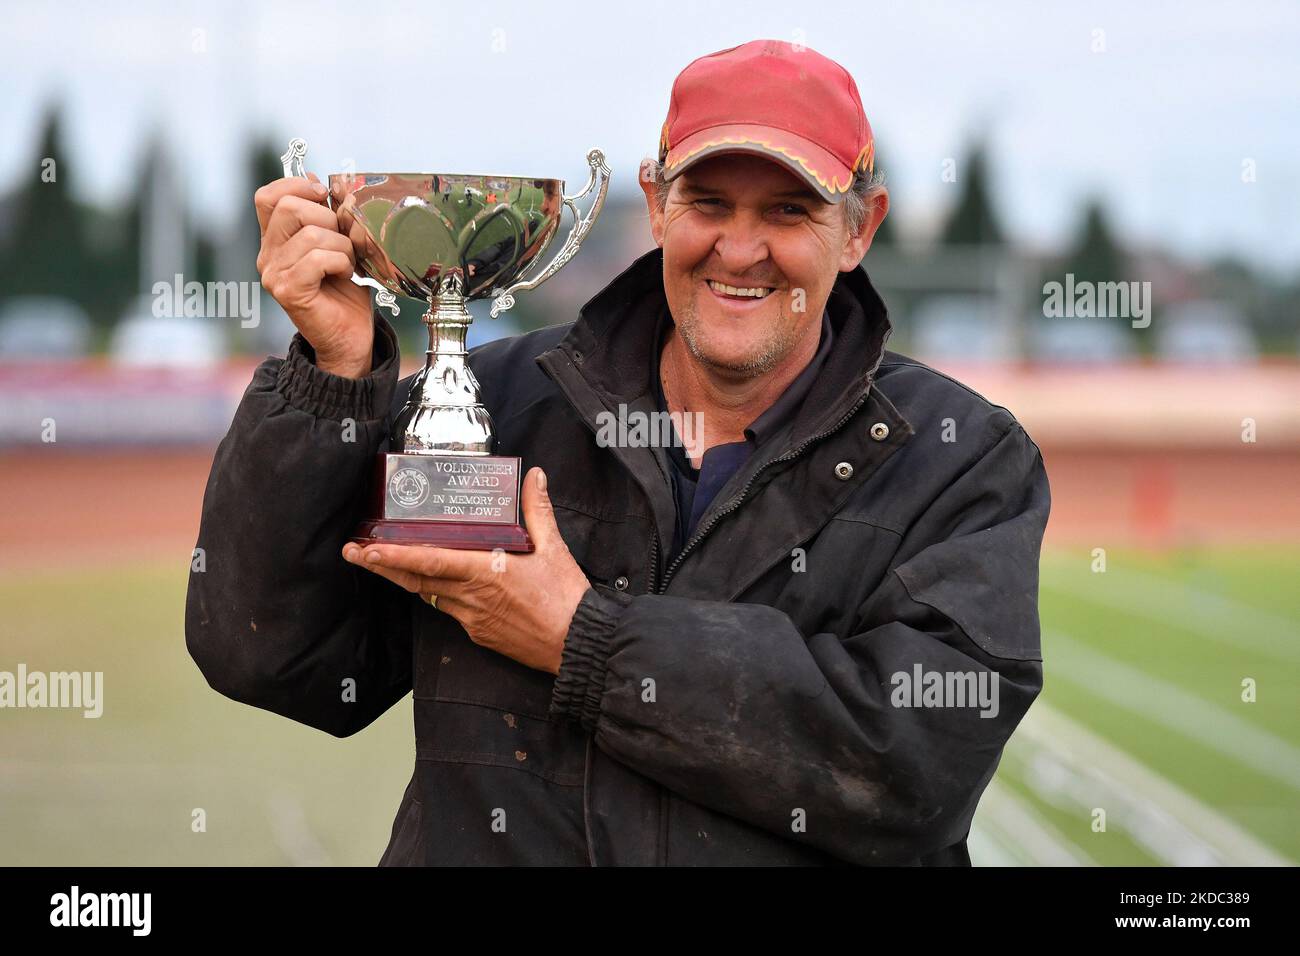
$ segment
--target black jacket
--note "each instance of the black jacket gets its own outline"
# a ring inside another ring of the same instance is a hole
[[[656,312],[664,301],[661,252],[644,255],[584,307],[577,322],[479,346],[470,362],[496,426],[499,452],[543,467],[562,536],[593,586],[575,612],[557,678],[475,645],[453,619],[382,579],[344,562],[339,551],[362,512],[373,461],[410,383],[398,383],[393,331],[377,313],[375,370],[357,382],[319,371],[304,339],[259,367],[214,458],[197,545],[205,549],[205,570],[191,574],[186,616],[187,646],[213,688],[232,698],[343,736],[357,732],[413,690],[416,762],[382,863],[769,864],[969,864],[965,837],[1005,743],[1041,688],[1037,561],[1051,498],[1040,451],[1012,415],[942,373],[883,348],[891,327],[885,308],[861,267],[839,276],[829,301],[837,346],[797,415],[761,446],[714,500],[680,555],[666,562],[676,512],[662,449],[598,445],[596,416],[604,411],[655,409],[647,361]],[[934,672],[994,682],[999,706],[898,706],[900,680]],[[354,703],[339,689],[355,680]]]

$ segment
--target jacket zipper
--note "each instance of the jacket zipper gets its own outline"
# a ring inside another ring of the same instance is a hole
[[[658,589],[659,572],[658,561],[659,539],[657,527],[653,532],[652,536],[650,556],[651,593],[660,593]]]
[[[867,401],[870,391],[869,387],[850,410],[835,424],[823,432],[808,438],[785,455],[766,462],[756,470],[735,498],[722,510],[716,513],[702,528],[698,529],[667,569],[663,579],[652,593],[663,594],[678,567],[693,548],[721,518],[737,509],[743,502],[755,480],[770,466],[798,457],[808,446],[833,434],[845,425]],[[658,534],[656,530],[651,554],[656,557],[654,567],[657,573]]]
[[[807,439],[787,454],[764,463],[750,478],[740,492],[725,509],[715,514],[712,519],[693,536],[667,570],[663,582],[658,581],[658,565],[659,537],[657,529],[653,533],[650,553],[651,575],[651,593],[662,595],[676,569],[688,553],[723,516],[737,509],[744,500],[757,477],[770,466],[797,457],[811,444],[833,434],[845,425],[866,402],[870,391],[870,387],[851,409],[835,424],[828,429]],[[671,795],[666,787],[661,787],[660,800],[660,838],[671,808]],[[667,865],[667,844],[661,844],[657,849],[658,865]]]
[[[660,542],[657,528],[653,531],[650,554],[651,582],[650,593],[661,594],[665,591],[675,571],[687,555],[721,518],[737,509],[744,500],[757,477],[772,465],[798,457],[810,445],[833,434],[845,425],[867,401],[870,393],[870,384],[862,395],[840,420],[829,428],[806,439],[787,454],[764,463],[750,478],[740,492],[725,509],[715,514],[705,526],[697,530],[665,573],[663,580],[659,581],[659,558]],[[593,736],[588,735],[584,764],[584,827],[589,859],[593,866],[597,863],[590,831],[589,790],[588,781],[591,765]],[[660,813],[667,814],[669,806],[669,795],[665,787],[660,794]],[[660,846],[657,850],[660,864],[666,864],[666,847]],[[572,396],[560,380],[563,376],[554,376],[555,380],[572,403]],[[591,431],[597,431],[584,416],[580,416]]]

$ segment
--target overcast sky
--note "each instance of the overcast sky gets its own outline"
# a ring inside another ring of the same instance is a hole
[[[252,132],[308,139],[309,168],[323,174],[343,168],[510,172],[583,181],[586,148],[602,145],[614,172],[614,190],[632,189],[639,159],[654,152],[674,77],[692,58],[763,36],[801,42],[845,65],[859,85],[899,220],[923,229],[944,211],[956,193],[940,178],[945,158],[960,158],[975,134],[989,142],[999,202],[1013,236],[1035,246],[1057,246],[1075,225],[1082,196],[1102,192],[1124,237],[1196,257],[1228,252],[1289,272],[1300,265],[1300,3],[964,3],[719,0],[700,2],[253,3],[134,0],[130,5],[91,3],[5,3],[0,113],[0,189],[35,174],[33,137],[43,105],[58,96],[65,104],[73,177],[86,196],[103,201],[122,195],[150,129],[164,128],[189,179],[193,206],[203,215],[229,219],[233,204],[251,201],[241,190],[243,145]],[[1241,182],[1246,160],[1254,161],[1255,183]]]

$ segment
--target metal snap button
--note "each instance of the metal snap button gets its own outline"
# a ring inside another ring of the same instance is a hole
[[[877,441],[882,441],[887,438],[890,432],[888,425],[882,422],[877,422],[870,427],[870,434],[873,439]]]
[[[840,462],[835,466],[834,470],[837,477],[842,480],[847,480],[854,474],[854,467],[848,462]]]
[[[622,591],[626,590],[629,585],[629,579],[625,576],[618,576],[614,582],[614,586],[617,590]]]

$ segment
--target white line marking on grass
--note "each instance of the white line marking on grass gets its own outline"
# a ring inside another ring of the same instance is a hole
[[[1111,570],[1104,575],[1078,572],[1050,575],[1040,582],[1043,589],[1060,591],[1086,601],[1166,625],[1173,625],[1212,641],[1236,648],[1242,648],[1292,663],[1300,662],[1300,625],[1219,594],[1193,590],[1188,586],[1129,568]]]
[[[1300,750],[1284,739],[1246,720],[1214,702],[1184,690],[1150,673],[1117,661],[1054,630],[1050,635],[1052,650],[1046,655],[1051,677],[1073,683],[1106,700],[1178,733],[1294,790],[1300,790]]]
[[[977,814],[982,821],[1014,841],[1018,849],[1026,855],[1034,866],[1091,866],[1096,864],[1041,816],[1035,808],[994,777],[982,795]]]
[[[986,867],[990,866],[1005,867],[1012,867],[1021,865],[1020,861],[1004,845],[1001,837],[979,823],[977,818],[972,824],[967,842],[972,866]]]
[[[1289,866],[1293,864],[1241,826],[1072,719],[1041,701],[1036,701],[1018,727],[1012,742],[1022,740],[1052,753],[1095,782],[1100,790],[1099,806],[1111,804],[1124,808],[1133,801],[1157,808],[1172,818],[1202,845],[1211,848],[1222,864],[1249,866]],[[1192,847],[1170,854],[1171,840],[1156,837],[1145,819],[1147,813],[1120,812],[1118,820],[1113,810],[1108,813],[1108,824],[1125,826],[1127,832],[1157,856],[1175,862],[1191,858]],[[1034,781],[1031,773],[1029,782],[1037,788],[1048,789],[1042,780]],[[1105,795],[1109,791],[1119,797],[1119,801]],[[1076,794],[1085,798],[1092,794]]]
[[[1085,838],[1075,843],[1088,842],[1088,838],[1103,846],[1107,841],[1106,833],[1121,833],[1161,863],[1180,866],[1221,866],[1224,860],[1213,848],[1162,808],[1111,777],[1104,768],[1086,765],[1074,758],[1061,746],[1042,746],[1021,735],[1005,759],[1016,764],[1018,778],[1043,802],[1067,813],[1083,827],[1086,823]],[[1093,815],[1097,809],[1105,810],[1107,830],[1100,834],[1092,831]]]

